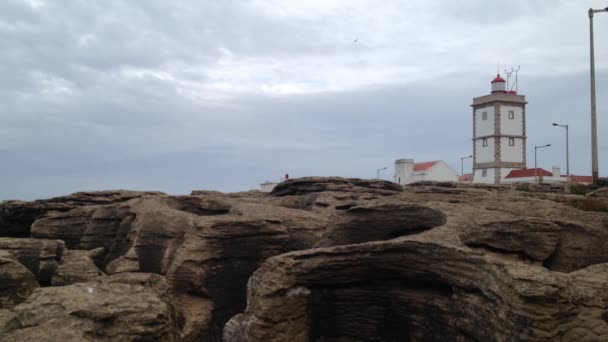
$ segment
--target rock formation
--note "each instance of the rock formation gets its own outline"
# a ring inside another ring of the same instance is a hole
[[[25,237],[29,236],[30,227],[34,221],[40,218],[61,212],[65,212],[81,206],[98,205],[114,203],[125,201],[146,195],[150,195],[163,194],[159,192],[143,192],[135,191],[120,190],[116,191],[80,192],[69,195],[30,202],[26,202],[17,200],[0,202],[0,236],[9,237]]]
[[[48,201],[0,203],[0,232],[20,232],[17,238],[0,238],[0,341],[56,340],[125,341],[407,341],[599,341],[608,339],[608,213],[584,211],[569,205],[564,196],[578,199],[582,196],[522,191],[503,186],[485,186],[422,182],[403,187],[387,181],[310,177],[283,182],[269,194],[256,191],[229,194],[195,189],[190,196],[170,196],[160,193],[116,192],[82,193]],[[30,214],[19,216],[17,207]]]

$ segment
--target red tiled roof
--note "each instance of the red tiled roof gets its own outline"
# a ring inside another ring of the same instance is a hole
[[[530,169],[513,170],[504,178],[517,178],[530,177],[534,177],[535,175],[535,170],[534,168]],[[548,171],[541,168],[536,169],[537,171],[538,170],[536,175],[539,176],[547,176],[549,177],[553,175],[552,173]]]
[[[570,177],[570,181],[573,183],[593,183],[593,177],[591,176],[581,176],[571,175]]]
[[[414,171],[422,171],[426,170],[430,168],[438,162],[439,161],[430,161],[428,162],[415,163],[414,166]]]
[[[464,182],[471,181],[473,177],[473,175],[471,174],[465,174],[461,176],[459,176],[459,182]]]

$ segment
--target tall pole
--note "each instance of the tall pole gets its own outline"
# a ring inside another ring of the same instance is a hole
[[[461,176],[464,176],[463,167],[464,157],[461,157]]]
[[[596,113],[596,101],[595,78],[594,51],[593,16],[594,12],[599,12],[603,11],[594,10],[590,8],[588,14],[589,12],[590,36],[590,64],[591,108],[591,123],[592,145],[592,175],[594,183],[598,178],[599,176],[598,167],[597,134]]]
[[[566,164],[567,171],[566,169],[567,175],[567,183],[570,183],[570,179],[569,160],[569,125],[563,125],[555,123],[553,123],[553,126],[560,127],[562,127],[566,129],[566,160],[567,166]]]
[[[535,180],[534,178],[535,184],[538,184],[537,173],[537,151],[538,147],[535,147],[535,157],[534,167],[535,171],[534,174]]]
[[[567,166],[567,183],[570,183],[571,181],[570,177],[569,162],[569,136],[568,125],[565,125],[566,129],[566,148]]]
[[[535,170],[534,174],[535,176],[535,183],[538,184],[538,176],[537,159],[537,151],[539,148],[543,148],[551,146],[550,144],[546,144],[548,145],[536,146],[535,147],[535,163],[534,161],[535,166],[534,170]]]
[[[461,176],[464,176],[464,170],[463,172],[464,168],[463,167],[464,159],[472,158],[472,155],[465,157],[461,157]]]

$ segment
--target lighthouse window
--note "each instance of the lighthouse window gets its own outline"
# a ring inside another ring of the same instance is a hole
[[[483,147],[487,147],[488,145],[488,143],[487,138],[483,138],[482,141],[482,145]]]
[[[487,175],[487,169],[483,169],[482,172],[482,177],[486,177]]]
[[[515,145],[515,141],[514,138],[509,138],[509,146],[513,146]]]
[[[508,118],[512,120],[513,118],[514,120],[514,111],[509,111],[508,116]]]
[[[482,112],[482,120],[487,120],[487,112]]]

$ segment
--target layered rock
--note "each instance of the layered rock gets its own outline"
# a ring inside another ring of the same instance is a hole
[[[341,245],[373,241],[388,240],[405,235],[416,234],[429,229],[440,226],[446,223],[446,215],[441,211],[418,205],[400,203],[380,204],[376,203],[352,207],[339,213],[332,223],[323,237],[319,242],[318,246],[326,246]]]
[[[119,274],[123,272],[149,272],[167,276],[178,306],[178,314],[182,337],[191,340],[220,335],[223,324],[233,315],[245,308],[247,279],[266,258],[294,249],[309,248],[316,242],[327,222],[327,217],[304,211],[244,201],[217,194],[211,194],[206,196],[149,196],[111,205],[83,207],[36,221],[32,228],[32,235],[38,238],[55,238],[64,240],[71,249],[93,249],[95,264],[110,274]],[[93,274],[95,270],[88,264],[88,268]]]
[[[86,206],[107,204],[121,202],[147,195],[158,195],[163,193],[157,192],[145,192],[135,191],[119,190],[116,191],[80,192],[69,195],[43,200],[39,200],[31,202],[17,201],[6,201],[0,202],[0,236],[9,237],[28,237],[30,233],[30,226],[37,219],[58,213],[68,211],[78,207]]]
[[[38,282],[43,285],[50,285],[52,276],[57,268],[65,248],[63,241],[57,240],[32,239],[24,238],[0,238],[0,251],[6,251],[22,264],[28,268],[35,276]]]
[[[337,192],[354,192],[375,193],[381,195],[391,195],[402,191],[401,185],[395,183],[383,180],[372,180],[351,178],[331,177],[304,177],[302,178],[290,179],[275,186],[271,193],[273,196],[303,195],[328,191]]]
[[[157,290],[139,285],[105,282],[89,282],[57,287],[38,288],[25,302],[13,308],[14,316],[12,320],[13,329],[0,326],[0,331],[5,331],[0,337],[4,341],[143,341],[175,341],[176,334],[171,305],[162,300]],[[14,329],[14,319],[20,328]]]
[[[67,285],[78,282],[87,282],[95,280],[101,276],[103,276],[103,272],[98,269],[90,255],[90,251],[76,250],[66,251],[63,253],[63,257],[52,277],[52,286],[60,286]]]
[[[34,275],[24,266],[15,260],[13,256],[4,251],[0,251],[0,309],[5,308],[10,308],[24,301],[39,286]],[[2,324],[2,319],[0,314],[0,324]]]
[[[195,190],[191,196],[148,195],[124,201],[83,206],[42,218],[32,225],[33,238],[65,241],[68,248],[53,275],[54,284],[76,283],[65,288],[80,288],[82,280],[100,287],[126,286],[123,291],[143,288],[162,301],[175,304],[174,318],[169,320],[175,341],[220,341],[222,334],[230,341],[336,341],[367,340],[396,341],[409,340],[502,341],[605,340],[606,277],[608,258],[608,214],[582,211],[559,201],[564,195],[515,191],[509,187],[423,182],[402,187],[390,182],[335,178],[310,178],[285,181],[271,195],[257,191],[229,194]],[[60,318],[64,327],[51,338],[117,340],[122,333],[90,334],[107,322],[88,312],[82,320]],[[42,338],[41,331],[52,323],[45,321],[22,325],[30,310],[19,311],[23,303],[10,312],[0,311],[0,321],[11,338]],[[134,339],[162,339],[162,331]],[[95,266],[110,275],[98,278]],[[99,305],[115,306],[114,302],[95,302]],[[9,260],[20,260],[11,253]]]
[[[228,342],[255,341],[349,341],[353,340],[392,341],[485,341],[508,340],[533,341],[572,341],[608,339],[608,326],[604,318],[608,292],[598,285],[598,276],[581,273],[576,277],[518,263],[504,262],[475,252],[428,242],[393,240],[389,241],[294,252],[271,258],[250,278],[247,310],[231,319],[224,329],[224,340]]]

